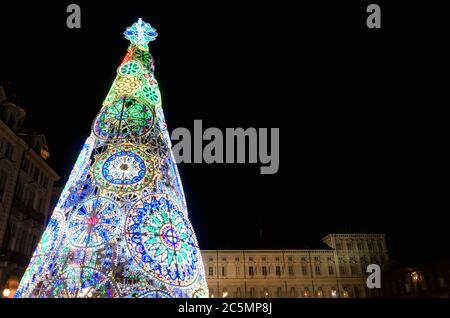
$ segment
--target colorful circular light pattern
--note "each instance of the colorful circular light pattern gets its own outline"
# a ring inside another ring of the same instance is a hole
[[[130,151],[121,151],[115,153],[108,157],[103,165],[102,170],[103,177],[109,182],[115,184],[123,185],[128,184],[133,184],[139,182],[144,177],[146,169],[144,161],[136,154]]]
[[[120,226],[121,218],[121,211],[118,205],[111,199],[104,197],[92,197],[81,204],[80,204],[70,217],[68,222],[66,231],[71,244],[76,247],[88,248],[97,247],[107,242],[113,237],[115,236]]]
[[[48,223],[46,230],[45,230],[37,247],[33,254],[30,264],[24,274],[22,280],[30,283],[21,285],[16,293],[16,297],[19,297],[33,291],[34,287],[31,283],[34,275],[44,274],[48,275],[46,267],[54,257],[58,248],[61,238],[60,234],[64,227],[64,216],[57,210],[55,210]]]
[[[131,98],[124,98],[115,101],[108,105],[106,105],[95,121],[93,128],[95,135],[102,140],[112,140],[120,138],[133,138],[138,137],[148,132],[153,125],[154,116],[149,107]]]
[[[155,166],[153,161],[149,155],[139,148],[130,144],[111,147],[98,157],[94,165],[94,176],[99,185],[106,190],[113,191],[126,192],[139,191],[153,181],[155,174]]]
[[[158,103],[160,99],[158,91],[151,86],[145,85],[143,85],[141,89],[143,94],[147,100],[151,102],[152,103]]]
[[[120,297],[161,298],[192,297],[208,297],[208,293],[200,251],[191,225],[189,221],[181,182],[171,150],[171,143],[161,104],[161,98],[154,72],[153,58],[148,51],[148,42],[156,38],[156,31],[148,24],[140,20],[124,32],[131,44],[125,57],[117,70],[117,75],[92,126],[92,131],[85,143],[59,199],[54,212],[22,279],[15,297]]]
[[[130,75],[135,75],[137,74],[141,71],[142,67],[141,67],[140,63],[139,63],[135,61],[129,61],[121,66],[119,69],[119,73],[125,76]]]
[[[194,282],[199,272],[199,252],[195,236],[192,227],[184,215],[174,203],[164,195],[152,195],[139,202],[136,206],[132,208],[126,220],[126,231],[125,235],[130,252],[137,263],[150,275],[170,285],[183,286],[188,286]]]

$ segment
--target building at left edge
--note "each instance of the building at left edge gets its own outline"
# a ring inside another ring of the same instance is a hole
[[[20,278],[36,246],[50,216],[50,212],[53,186],[54,182],[58,180],[59,176],[46,161],[49,156],[49,152],[44,135],[24,129],[23,125],[26,115],[25,110],[19,106],[13,93],[5,92],[4,87],[0,86],[0,285],[1,297],[12,297],[17,289]]]

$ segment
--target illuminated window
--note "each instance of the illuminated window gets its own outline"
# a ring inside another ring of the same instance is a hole
[[[321,287],[319,287],[316,293],[316,294],[318,298],[322,298],[323,296],[323,292]]]
[[[333,287],[331,290],[331,297],[335,297],[333,298],[337,297],[337,292],[335,288]]]
[[[308,298],[309,296],[309,291],[308,287],[305,287],[303,293],[303,297]]]

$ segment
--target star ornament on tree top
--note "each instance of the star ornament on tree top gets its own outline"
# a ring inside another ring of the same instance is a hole
[[[152,41],[157,37],[157,33],[155,29],[148,23],[144,22],[140,17],[137,22],[135,22],[132,26],[128,27],[124,33],[126,39],[130,40],[131,43],[146,51],[148,50],[148,43]]]

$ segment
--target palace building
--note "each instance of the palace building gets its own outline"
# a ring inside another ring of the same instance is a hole
[[[49,155],[44,135],[39,134],[22,128],[26,113],[22,107],[18,106],[14,96],[7,96],[3,87],[0,85],[0,287],[6,297],[11,297],[18,284],[19,279],[29,261],[39,239],[49,218],[50,203],[54,182],[60,178],[46,161]]]
[[[325,247],[318,249],[275,250],[202,250],[206,276],[211,297],[258,298],[331,298],[335,297],[352,298],[362,298],[380,296],[379,290],[366,288],[367,275],[366,270],[368,264],[379,264],[382,270],[388,269],[389,259],[385,234],[329,234],[322,239]]]

